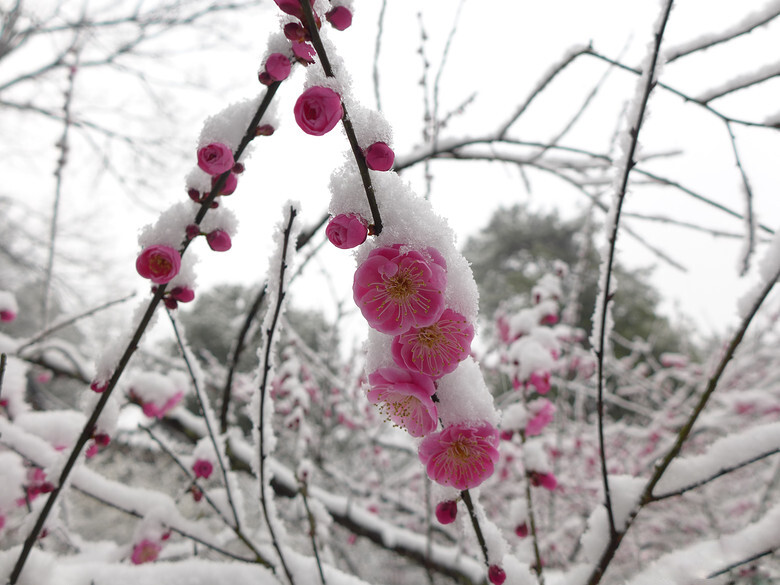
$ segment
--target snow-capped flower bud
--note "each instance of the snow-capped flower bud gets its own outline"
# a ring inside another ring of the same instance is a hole
[[[528,536],[529,532],[528,525],[524,522],[523,522],[515,527],[515,534],[520,538],[525,538]]]
[[[501,585],[505,582],[506,578],[506,573],[502,568],[497,565],[491,565],[488,569],[488,579],[492,585]]]

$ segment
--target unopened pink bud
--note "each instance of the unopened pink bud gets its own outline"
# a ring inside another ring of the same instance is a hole
[[[283,32],[286,38],[291,41],[296,42],[303,42],[310,40],[310,36],[304,27],[299,23],[289,23],[284,26]]]
[[[218,229],[208,233],[206,237],[209,246],[212,250],[220,252],[229,250],[232,245],[231,238],[229,234],[223,230]]]
[[[368,231],[364,221],[358,216],[354,214],[341,214],[336,216],[331,220],[326,228],[326,234],[330,242],[335,246],[341,249],[351,249],[361,244],[366,240]]]
[[[185,303],[190,302],[194,299],[195,295],[194,291],[187,287],[175,287],[170,294],[171,298],[179,302],[183,302]]]
[[[349,27],[352,22],[352,14],[350,10],[344,6],[338,6],[327,12],[325,16],[328,22],[337,30],[342,31]]]
[[[488,570],[488,579],[492,585],[501,585],[505,582],[506,578],[506,573],[502,568],[497,565],[491,565]]]
[[[231,172],[227,177],[221,189],[219,194],[224,195],[228,195],[232,194],[235,190],[237,186],[237,178],[235,174]],[[219,179],[219,176],[212,176],[212,187],[214,187]]]
[[[222,143],[212,143],[198,150],[198,166],[207,173],[213,176],[217,176],[231,169],[235,162],[232,152],[229,147]]]
[[[291,64],[289,59],[282,53],[272,53],[266,61],[265,69],[269,76],[274,81],[281,81],[287,78],[291,71]]]
[[[330,88],[319,86],[309,88],[303,92],[296,102],[294,109],[295,119],[299,126],[305,133],[316,136],[324,135],[333,129],[341,119],[343,113],[340,95]]]
[[[457,514],[457,501],[449,500],[437,504],[435,512],[438,522],[444,525],[449,524],[455,521]]]
[[[275,131],[274,127],[269,124],[264,124],[257,127],[255,131],[255,136],[271,136]]]
[[[365,152],[366,163],[369,168],[376,171],[387,171],[392,168],[394,161],[394,152],[385,142],[377,142],[368,147]]]
[[[515,527],[515,534],[520,538],[525,538],[529,535],[529,530],[527,524],[524,522]]]
[[[9,322],[15,320],[17,313],[11,310],[0,310],[0,321],[5,322]]]
[[[194,464],[192,468],[196,478],[201,478],[208,479],[213,471],[213,464],[209,461],[201,459],[197,459]]]

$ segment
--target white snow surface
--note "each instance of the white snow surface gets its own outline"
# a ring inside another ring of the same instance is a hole
[[[18,310],[18,306],[14,294],[8,291],[0,290],[0,311],[11,311],[17,314]]]
[[[492,395],[487,388],[478,365],[471,357],[467,357],[458,367],[455,371],[442,377],[438,382],[437,395],[440,401],[437,407],[438,413],[443,425],[448,426],[460,423],[479,423],[485,421],[496,427],[499,423],[499,416],[494,407]]]
[[[780,545],[780,503],[772,508],[759,520],[735,532],[716,539],[700,542],[686,548],[668,554],[655,561],[646,569],[629,581],[627,585],[692,585],[704,582],[707,576],[724,568],[769,550],[776,550]]]
[[[720,473],[762,455],[780,450],[780,421],[754,427],[739,433],[732,434],[715,441],[704,454],[682,457],[673,461],[656,486],[653,494],[659,496],[691,487]]]

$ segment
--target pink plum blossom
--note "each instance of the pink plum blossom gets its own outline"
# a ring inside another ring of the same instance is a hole
[[[497,447],[499,440],[498,431],[487,422],[477,426],[466,423],[460,423],[446,428],[442,431],[431,434],[422,441],[418,450],[419,457],[426,469],[428,476],[441,485],[454,487],[459,490],[471,489],[478,486],[491,476],[499,457]]]
[[[501,585],[505,582],[506,578],[506,573],[502,568],[497,565],[490,565],[488,569],[488,579],[492,585]]]
[[[231,248],[232,244],[230,235],[225,230],[218,229],[211,232],[206,235],[207,242],[210,248],[215,251],[221,252],[229,250]]]
[[[181,258],[178,251],[168,246],[162,245],[153,245],[144,249],[137,259],[136,264],[137,271],[142,277],[150,279],[154,284],[164,284],[172,280],[179,272],[181,265]]]
[[[555,407],[553,403],[546,399],[540,398],[529,403],[529,407],[532,417],[527,424],[525,430],[525,435],[529,437],[539,435],[544,428],[553,420],[555,413]]]
[[[352,13],[346,6],[336,6],[324,15],[326,19],[336,30],[342,31],[351,26],[352,20]]]
[[[453,500],[450,500],[441,502],[436,506],[435,513],[438,522],[444,525],[449,524],[455,521],[457,514],[457,502]]]
[[[366,222],[359,216],[355,214],[339,214],[331,219],[326,229],[326,234],[330,242],[339,249],[351,249],[361,244],[366,240],[368,231],[366,226]]]
[[[394,152],[385,142],[377,142],[369,146],[365,151],[365,156],[367,165],[369,169],[377,171],[388,171],[392,168],[394,161]]]
[[[329,88],[320,86],[313,86],[303,92],[296,102],[294,109],[295,119],[299,126],[305,133],[316,136],[324,135],[333,129],[342,118],[343,111],[339,94]]]
[[[446,286],[446,264],[436,249],[429,248],[426,255],[419,251],[412,250],[402,253],[400,244],[374,249],[356,271],[353,284],[353,294],[354,300],[371,327],[383,333],[395,335],[405,333],[413,327],[426,327],[436,322],[444,310],[444,290]]]
[[[287,78],[291,71],[291,64],[288,57],[281,53],[272,53],[265,62],[265,69],[271,80],[276,81],[281,81]]]
[[[213,176],[218,176],[230,170],[233,166],[235,161],[231,149],[223,143],[214,142],[198,150],[197,156],[198,160],[198,166],[207,173]]]
[[[427,375],[436,379],[455,370],[460,362],[468,356],[474,335],[474,329],[464,316],[450,309],[445,309],[437,322],[426,327],[418,328],[413,327],[407,332],[393,337],[392,352],[395,363],[401,367]]]
[[[208,479],[213,471],[213,465],[210,461],[203,459],[199,459],[195,461],[192,467],[194,473],[196,478],[201,478]]]
[[[529,378],[528,383],[533,386],[539,394],[546,394],[550,389],[550,373],[545,371],[546,372],[533,372]]]
[[[131,557],[131,562],[137,565],[155,561],[157,559],[162,548],[160,544],[148,539],[143,539],[134,546]]]
[[[416,437],[424,436],[435,430],[438,423],[438,416],[436,407],[431,397],[435,391],[435,387],[430,377],[396,368],[382,368],[369,375],[369,384],[371,388],[366,396],[371,403],[380,405],[380,411],[391,421],[398,426],[407,430],[411,436]]]

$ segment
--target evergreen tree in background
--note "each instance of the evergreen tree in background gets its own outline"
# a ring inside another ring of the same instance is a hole
[[[543,274],[553,272],[555,261],[565,262],[581,281],[574,325],[590,333],[592,325],[591,320],[596,297],[600,262],[597,243],[585,217],[567,221],[561,219],[556,211],[549,214],[530,211],[525,205],[517,204],[510,208],[499,208],[486,226],[476,235],[469,238],[464,247],[464,254],[471,264],[480,293],[480,311],[486,318],[491,318],[502,301],[516,295],[530,295],[532,288]],[[631,270],[618,266],[616,270],[617,289],[613,311],[616,334],[629,341],[637,338],[650,341],[655,357],[666,351],[679,351],[688,340],[689,333],[683,326],[671,324],[668,318],[658,313],[659,294],[648,281],[650,269]],[[617,343],[614,351],[619,358],[628,351]]]

